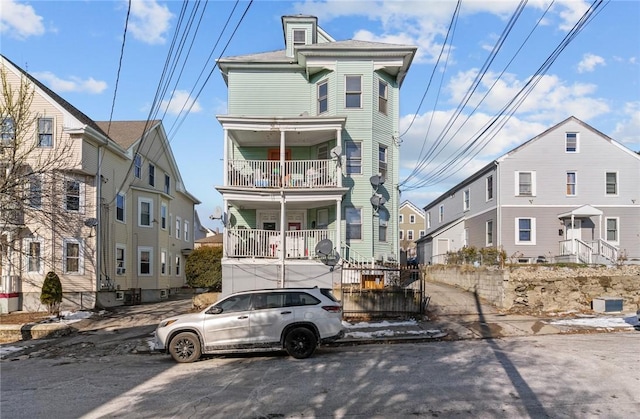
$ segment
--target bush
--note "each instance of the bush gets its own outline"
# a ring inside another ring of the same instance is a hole
[[[222,247],[215,247],[203,246],[194,250],[187,258],[185,268],[186,279],[189,286],[196,288],[206,288],[210,291],[221,291],[222,281],[222,275],[221,260],[223,255],[223,251]]]
[[[58,276],[55,272],[51,271],[47,273],[47,274],[44,280],[40,297],[40,301],[47,306],[48,313],[54,315],[59,315],[62,298],[63,295],[61,282]]]

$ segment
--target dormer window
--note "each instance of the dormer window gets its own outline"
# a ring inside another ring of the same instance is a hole
[[[294,47],[300,46],[302,45],[306,45],[306,31],[301,29],[299,29],[293,31],[293,43]]]

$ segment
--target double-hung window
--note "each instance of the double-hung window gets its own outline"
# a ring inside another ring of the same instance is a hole
[[[379,213],[379,233],[378,231],[379,236],[378,240],[381,242],[387,242],[387,232],[388,224],[390,216],[389,212],[385,208],[380,208]]]
[[[161,220],[161,228],[164,230],[166,230],[167,226],[167,215],[168,209],[166,204],[162,202],[161,207],[161,212],[160,216]]]
[[[361,209],[353,207],[348,207],[345,209],[346,229],[346,235],[347,239],[356,240],[362,239],[362,224]]]
[[[362,174],[362,162],[361,143],[357,142],[346,142],[346,167],[347,165],[346,172],[348,174]]]
[[[491,175],[486,178],[486,201],[492,200],[493,198],[493,176]]]
[[[470,189],[466,189],[463,193],[463,209],[464,211],[468,211],[470,208]]]
[[[296,29],[294,30],[293,31],[293,47],[302,46],[306,44],[306,31],[303,29]]]
[[[152,267],[153,260],[152,256],[153,252],[153,248],[149,247],[138,247],[138,274],[140,275],[149,276],[153,274]]]
[[[126,198],[124,194],[122,193],[118,193],[116,197],[116,220],[121,222],[125,222],[125,202]]]
[[[137,154],[136,154],[134,158],[134,174],[135,178],[141,179],[142,177],[142,159],[141,155]]]
[[[440,205],[439,208],[439,222],[441,223],[443,221],[444,217],[444,205]]]
[[[42,204],[42,178],[40,174],[31,174],[29,177],[29,188],[28,203],[31,208],[41,208]]]
[[[175,274],[176,276],[180,276],[181,274],[181,257],[180,255],[176,255],[175,260]]]
[[[27,246],[26,252],[27,260],[27,271],[32,272],[41,273],[42,271],[41,255],[42,249],[42,244],[40,241],[32,240],[27,240],[26,244]]]
[[[407,240],[412,241],[414,240],[414,230],[407,230]]]
[[[362,98],[362,76],[358,75],[349,75],[351,76],[346,76],[345,81],[346,88],[345,91],[345,108],[361,108]]]
[[[116,274],[119,275],[124,275],[125,273],[126,262],[125,260],[126,254],[126,250],[125,246],[120,244],[116,244]]]
[[[170,176],[167,174],[165,174],[164,191],[167,194],[171,193],[170,192]]]
[[[521,172],[515,171],[516,179],[516,196],[535,196],[535,172],[531,172],[529,171],[525,172]]]
[[[431,228],[431,212],[427,212],[426,215],[426,225],[428,229]]]
[[[155,186],[155,167],[153,164],[149,163],[148,168],[148,175],[149,177],[148,182],[151,187]]]
[[[379,148],[379,172],[382,177],[382,178],[386,180],[387,176],[387,151],[388,151],[387,147],[380,145]]]
[[[184,240],[188,242],[189,240],[189,223],[188,221],[184,221]]]
[[[321,114],[328,111],[328,81],[327,80],[320,82],[317,86],[318,114]]]
[[[493,244],[493,221],[489,219],[486,223],[486,246],[492,246]]]
[[[516,238],[516,244],[522,244],[535,245],[535,218],[515,218]]]
[[[15,124],[13,118],[6,117],[1,120],[0,125],[0,154],[2,154],[4,147],[12,146],[15,139]]]
[[[577,193],[577,173],[574,171],[568,171],[566,174],[566,195],[569,196],[575,196]]]
[[[160,254],[161,260],[160,266],[161,270],[161,275],[166,275],[167,273],[167,254],[166,250],[162,249]]]
[[[38,147],[53,147],[53,118],[38,118]]]
[[[68,211],[79,212],[81,205],[81,185],[79,181],[74,179],[66,179],[65,182],[65,209]]]
[[[181,239],[181,225],[182,221],[180,217],[176,217],[175,230],[175,238],[177,239]]]
[[[568,153],[577,153],[578,151],[578,134],[574,132],[568,132],[567,134],[566,132],[565,143],[565,151]]]
[[[619,239],[618,240],[619,235],[618,226],[619,225],[618,218],[606,218],[605,222],[606,224],[606,241],[611,242],[617,243]]]
[[[617,172],[606,172],[606,195],[617,195],[618,191]]]
[[[378,109],[380,113],[387,115],[388,99],[388,84],[381,80],[379,80],[378,95]]]
[[[80,241],[75,239],[65,239],[63,242],[63,264],[64,262],[63,271],[64,273],[79,274],[83,272],[81,272],[82,264],[82,256],[81,252]]]
[[[152,227],[153,201],[149,199],[143,198],[139,198],[138,203],[138,225],[141,227]]]

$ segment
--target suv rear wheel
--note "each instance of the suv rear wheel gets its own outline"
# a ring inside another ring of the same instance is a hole
[[[174,360],[181,363],[185,363],[192,362],[200,358],[201,352],[200,342],[196,334],[189,332],[182,332],[172,338],[169,347],[169,351]]]
[[[309,329],[302,327],[297,327],[288,332],[285,338],[285,348],[288,354],[294,358],[299,359],[307,358],[313,354],[317,345],[317,340],[315,334]]]

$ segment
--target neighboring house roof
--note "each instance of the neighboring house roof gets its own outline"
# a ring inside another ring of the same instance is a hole
[[[574,116],[572,116],[549,128],[542,133],[530,139],[518,146],[512,149],[488,164],[444,193],[424,207],[425,212],[429,208],[433,207],[445,198],[449,196],[456,191],[471,183],[495,166],[518,151],[545,136],[550,132],[565,124],[570,121],[578,123],[607,141],[639,159],[640,155],[636,153],[594,128]]]
[[[399,208],[401,210],[406,207],[408,207],[418,214],[419,215],[424,218],[424,210],[418,207],[410,201],[408,200],[404,200],[406,201],[403,201]]]
[[[148,132],[152,131],[162,121],[158,120],[152,120],[148,121],[98,121],[95,123],[117,143],[124,148],[128,149],[142,137],[145,131]]]
[[[222,245],[223,241],[223,234],[216,234],[214,235],[205,237],[194,241],[194,243],[196,243],[202,245],[208,245],[217,244]]]

